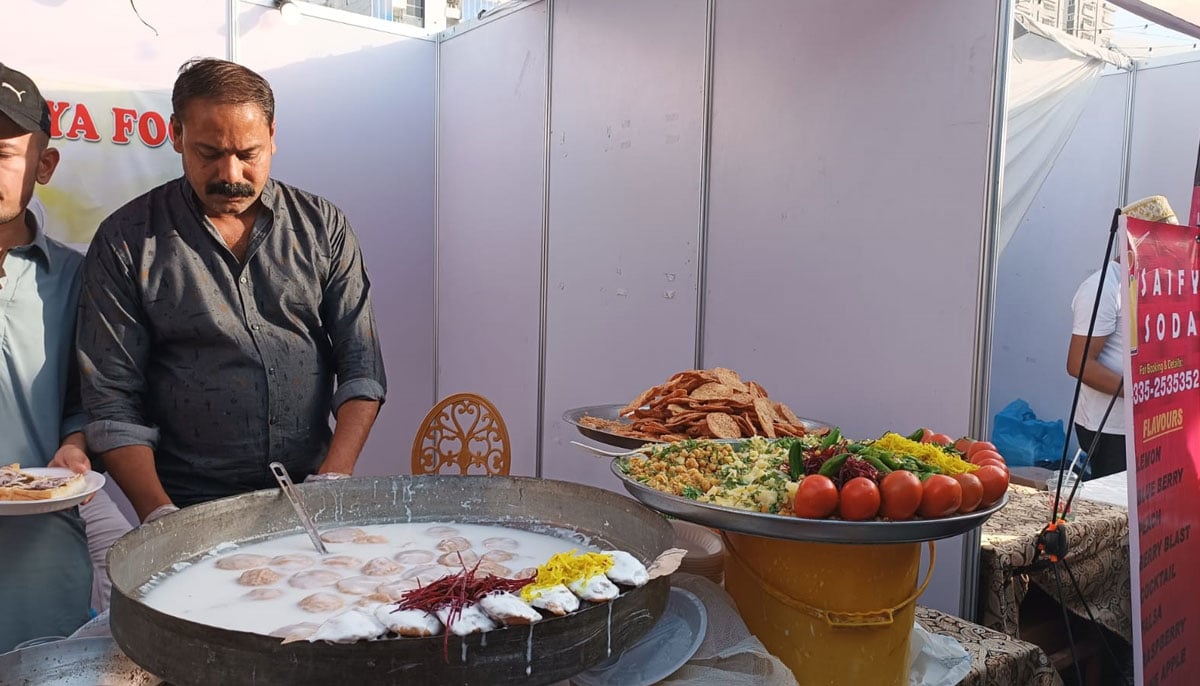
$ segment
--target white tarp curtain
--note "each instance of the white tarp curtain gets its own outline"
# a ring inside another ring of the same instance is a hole
[[[1200,0],[1107,0],[1112,4],[1169,29],[1183,33],[1200,39]]]
[[[1007,98],[1007,124],[1002,206],[996,246],[997,254],[1001,253],[1016,231],[1074,128],[1107,62],[1126,68],[1130,62],[1123,56],[1018,16],[1022,30],[1013,43],[1008,73]]]

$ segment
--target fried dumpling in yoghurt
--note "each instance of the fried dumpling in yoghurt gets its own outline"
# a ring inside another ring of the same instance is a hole
[[[362,568],[361,573],[368,576],[388,576],[398,574],[404,570],[404,566],[390,559],[383,557],[378,557],[367,562]]]
[[[438,609],[436,613],[438,619],[455,635],[463,636],[475,633],[491,631],[500,626],[476,604],[463,606],[460,614],[452,622],[448,622],[450,611],[449,605]]]
[[[538,621],[543,618],[540,613],[518,596],[508,592],[496,592],[484,596],[478,604],[489,616],[504,625],[527,625]]]
[[[573,581],[568,584],[569,589],[581,599],[591,602],[602,602],[614,599],[619,595],[619,588],[603,574],[597,574],[587,578]]]
[[[312,556],[300,554],[287,554],[274,557],[269,562],[270,566],[286,572],[293,572],[308,568],[315,564],[315,560]]]
[[[304,622],[281,627],[268,634],[272,637],[283,639],[284,644],[308,639],[319,627],[319,624],[311,622]]]
[[[325,566],[350,569],[360,567],[363,563],[361,559],[348,555],[335,555],[322,559],[321,564]]]
[[[247,586],[265,586],[274,584],[284,577],[281,574],[271,569],[265,567],[247,570],[240,575],[238,579],[239,584]]]
[[[349,543],[353,542],[357,539],[367,535],[363,529],[357,528],[340,528],[330,530],[320,534],[321,540],[327,543]]]
[[[565,586],[561,584],[556,585],[540,590],[532,600],[531,605],[536,608],[543,609],[557,616],[563,616],[578,609],[580,605],[580,599]]]
[[[606,572],[606,576],[613,582],[620,584],[639,587],[649,582],[648,571],[644,565],[628,552],[616,550],[603,552],[613,560],[613,566]]]
[[[294,575],[288,580],[288,584],[296,588],[305,589],[309,589],[330,586],[334,585],[343,578],[341,574],[328,569],[318,569],[300,572]]]
[[[386,604],[378,607],[375,611],[375,617],[391,631],[401,636],[410,637],[419,637],[434,636],[442,633],[443,624],[436,616],[422,610],[395,610],[396,606],[392,604]]]
[[[225,570],[239,571],[266,566],[269,562],[270,558],[262,555],[239,553],[220,558],[214,563],[216,567]]]
[[[305,611],[314,613],[331,612],[342,608],[345,603],[341,596],[333,593],[323,592],[319,592],[308,596],[299,601],[298,606]]]
[[[368,640],[376,638],[387,632],[387,627],[383,624],[371,613],[356,609],[352,609],[327,619],[308,639],[309,642],[324,641],[336,643],[351,643],[361,640]]]

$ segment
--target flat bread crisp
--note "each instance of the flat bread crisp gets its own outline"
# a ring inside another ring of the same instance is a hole
[[[85,482],[83,474],[72,474],[68,476],[39,476],[21,470],[18,463],[0,467],[0,501],[16,501],[45,500],[68,497],[84,490]]]

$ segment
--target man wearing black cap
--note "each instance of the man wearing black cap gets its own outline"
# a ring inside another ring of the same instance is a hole
[[[84,424],[74,363],[73,345],[82,256],[48,237],[33,213],[26,211],[36,183],[48,183],[59,161],[58,151],[49,147],[50,120],[48,107],[34,83],[25,75],[0,63],[0,463],[18,462],[24,467],[57,466],[86,471],[89,467],[81,431]],[[31,638],[68,635],[88,619],[92,584],[92,570],[84,524],[76,507],[52,513],[0,518],[0,654]]]

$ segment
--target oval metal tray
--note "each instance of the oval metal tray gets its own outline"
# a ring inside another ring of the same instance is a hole
[[[588,416],[603,419],[630,422],[619,414],[625,404],[604,404],[569,409],[562,416],[563,420],[575,426],[581,435],[603,444],[629,449],[636,449],[648,443],[664,443],[666,441],[641,439],[592,428],[581,424],[582,419]],[[813,431],[830,428],[833,426],[823,421],[800,417],[801,421],[806,429]]]
[[[615,458],[610,467],[629,493],[648,507],[673,517],[718,529],[764,537],[801,541],[852,544],[879,544],[923,542],[951,537],[965,533],[981,525],[1008,502],[1007,494],[997,503],[983,510],[944,518],[901,521],[868,521],[860,522],[830,519],[822,520],[753,512],[695,501],[654,489],[631,478],[622,471],[620,464],[625,458]]]

